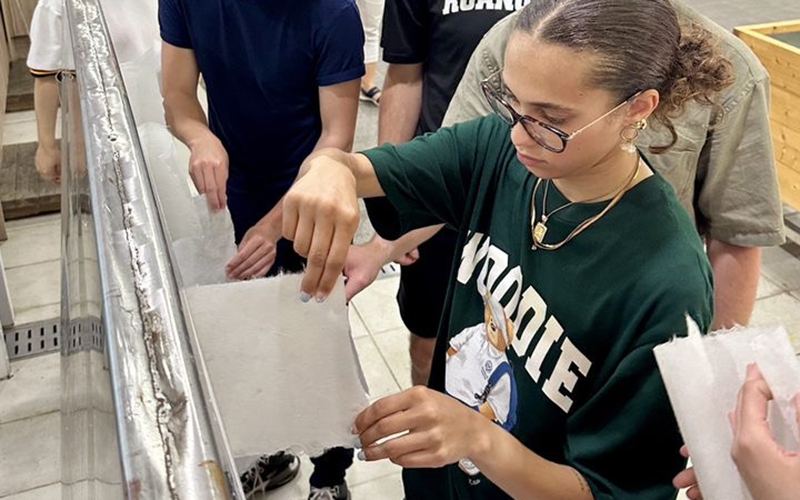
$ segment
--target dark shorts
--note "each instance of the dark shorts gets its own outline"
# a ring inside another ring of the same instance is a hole
[[[420,258],[413,265],[401,267],[401,276],[397,299],[401,316],[406,327],[415,335],[430,339],[436,338],[439,328],[443,309],[450,281],[453,264],[455,258],[458,234],[453,230],[445,227],[437,234],[419,247]]]

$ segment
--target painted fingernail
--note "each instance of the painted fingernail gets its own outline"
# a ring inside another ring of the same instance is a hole
[[[362,450],[358,452],[357,457],[360,461],[366,461],[366,456],[364,451]]]
[[[353,448],[359,450],[361,450],[363,446],[362,446],[360,438],[356,438],[353,443],[354,444]]]
[[[315,301],[318,303],[323,303],[326,299],[327,298],[323,295],[319,295],[315,297]]]
[[[307,303],[310,301],[311,297],[308,293],[304,292],[301,292],[300,297],[301,302],[306,303]]]

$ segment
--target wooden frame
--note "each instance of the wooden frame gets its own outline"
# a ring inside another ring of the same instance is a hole
[[[782,197],[784,202],[800,210],[800,48],[772,37],[779,34],[800,33],[800,20],[736,27],[733,32],[748,45],[759,58],[770,75],[771,83],[771,101],[770,120]]]

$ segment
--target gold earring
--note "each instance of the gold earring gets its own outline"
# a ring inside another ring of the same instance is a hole
[[[637,124],[632,124],[623,128],[620,133],[621,141],[620,146],[622,150],[628,153],[635,153],[636,151],[635,142],[638,138],[640,131]]]
[[[622,129],[620,136],[622,140],[620,146],[623,151],[630,153],[636,152],[635,142],[638,138],[641,130],[647,129],[647,119],[642,119],[634,124],[630,124]]]

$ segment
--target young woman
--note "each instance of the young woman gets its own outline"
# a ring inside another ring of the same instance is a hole
[[[398,233],[443,222],[459,230],[459,251],[435,352],[429,388],[418,387],[376,402],[359,415],[355,423],[366,460],[389,459],[403,466],[406,499],[495,499],[580,500],[673,499],[677,493],[670,481],[686,464],[678,452],[681,440],[651,349],[684,332],[687,313],[706,330],[712,320],[713,292],[710,267],[695,228],[666,181],[652,171],[644,155],[632,145],[644,126],[667,126],[690,99],[712,104],[713,94],[730,83],[730,64],[716,54],[708,34],[694,26],[682,29],[668,0],[534,0],[520,15],[502,67],[483,84],[483,93],[497,114],[433,133],[398,147],[387,146],[355,155],[326,150],[309,157],[284,202],[284,234],[309,261],[300,298],[324,300],[339,276],[358,217],[357,197],[387,196],[397,210]],[[477,354],[455,374],[448,364],[448,352],[460,334],[484,321],[487,296],[502,305],[514,332],[504,354],[512,369],[515,392],[493,390],[494,360]],[[463,387],[453,387],[452,375],[458,375]],[[492,411],[483,405],[494,392]]]

